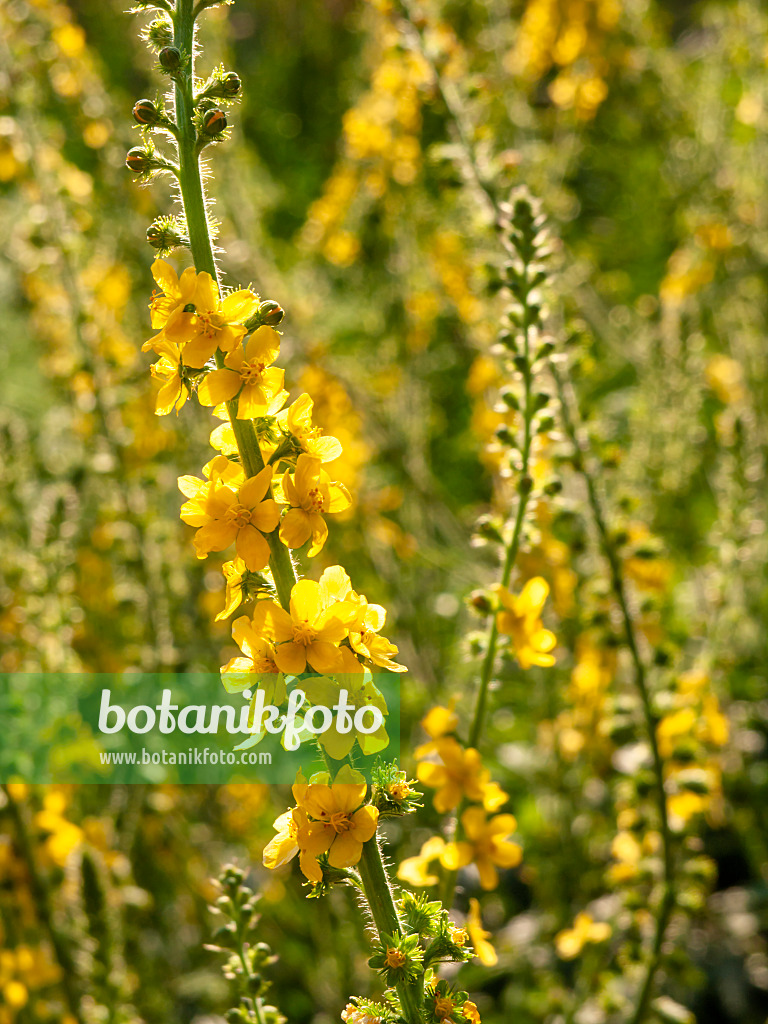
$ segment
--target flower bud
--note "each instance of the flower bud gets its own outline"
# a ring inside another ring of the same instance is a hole
[[[165,221],[157,222],[150,225],[147,230],[146,237],[149,244],[158,250],[166,250],[174,248],[182,244],[182,238],[174,223],[166,219]]]
[[[227,121],[226,114],[220,109],[214,108],[209,110],[204,114],[202,122],[202,128],[205,134],[212,136],[218,135],[226,129],[227,125]]]
[[[468,601],[469,605],[472,609],[480,614],[485,615],[490,614],[494,609],[493,603],[488,593],[483,590],[475,590],[470,595]]]
[[[499,543],[503,543],[504,539],[501,530],[497,521],[493,516],[487,514],[478,518],[475,528],[476,534],[481,538]]]
[[[126,164],[130,170],[136,173],[142,173],[150,169],[152,165],[151,155],[148,150],[142,147],[135,147],[130,149],[126,157]]]
[[[133,117],[136,122],[141,125],[154,125],[159,119],[159,113],[156,106],[153,101],[145,98],[138,101],[133,108]]]
[[[175,72],[181,67],[182,59],[180,50],[173,46],[165,46],[159,53],[158,58],[161,68],[169,72]]]
[[[171,45],[173,41],[173,26],[168,16],[162,15],[151,22],[147,27],[143,34],[149,44],[154,47],[159,49]]]
[[[275,300],[264,300],[258,307],[257,314],[259,318],[260,324],[272,327],[278,326],[282,321],[284,317],[284,312],[281,306]]]
[[[241,89],[241,81],[238,75],[234,72],[230,71],[225,74],[220,81],[218,90],[220,94],[226,97],[234,97],[238,95]]]

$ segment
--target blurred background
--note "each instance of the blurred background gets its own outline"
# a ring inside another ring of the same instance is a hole
[[[310,571],[342,562],[357,589],[388,608],[387,631],[410,670],[402,688],[404,768],[428,707],[469,693],[478,672],[466,595],[498,576],[493,552],[472,539],[478,515],[503,507],[509,493],[493,439],[505,416],[496,409],[499,253],[485,206],[457,140],[466,133],[482,175],[500,195],[523,182],[541,200],[556,242],[550,303],[557,342],[570,341],[571,371],[614,524],[632,548],[625,561],[653,657],[661,711],[674,711],[686,671],[705,673],[710,701],[696,708],[710,782],[706,801],[681,811],[681,837],[699,868],[663,979],[667,990],[702,1023],[762,1024],[768,1013],[768,730],[766,522],[768,211],[764,196],[768,149],[768,13],[758,0],[469,0],[422,3],[416,21],[432,60],[426,63],[389,4],[346,0],[240,0],[203,15],[203,74],[222,62],[243,79],[243,103],[232,112],[233,140],[213,152],[211,185],[225,282],[254,288],[286,309],[282,354],[291,396],[311,392],[318,422],[345,447],[332,471],[355,495]],[[151,16],[128,16],[123,0],[5,0],[0,11],[0,177],[2,341],[0,348],[0,671],[213,671],[236,652],[227,623],[212,621],[224,602],[219,557],[198,562],[178,513],[177,475],[197,473],[210,456],[208,416],[189,403],[178,417],[154,417],[154,388],[140,344],[148,337],[152,250],[144,239],[149,222],[173,207],[166,184],[139,189],[124,165],[125,151],[139,141],[130,110],[139,97],[155,98],[161,80],[138,32]],[[259,936],[278,952],[271,998],[294,1024],[335,1022],[350,993],[373,991],[359,913],[346,890],[306,903],[294,869],[267,876],[259,857],[289,794],[256,787],[14,787],[0,798],[0,1022],[211,1022],[231,1004],[217,955],[209,953],[211,876],[234,857],[262,893]],[[609,998],[592,999],[637,961],[646,884],[611,870],[613,840],[638,737],[609,621],[604,567],[591,541],[582,494],[565,458],[557,471],[564,487],[526,543],[527,575],[540,572],[553,586],[552,626],[563,641],[554,670],[503,671],[484,750],[518,820],[525,861],[483,899],[483,919],[499,953],[498,965],[463,967],[460,978],[490,1023],[559,1021],[577,969],[552,943],[585,905],[602,900],[628,926],[612,960],[583,967],[584,1024],[615,1019]],[[394,859],[414,854],[440,821],[430,808],[388,829]],[[458,912],[481,891],[467,874]],[[600,665],[595,687],[580,686],[586,663]]]

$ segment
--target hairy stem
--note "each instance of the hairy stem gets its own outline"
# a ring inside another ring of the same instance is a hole
[[[197,145],[197,134],[193,120],[194,43],[195,17],[198,12],[193,6],[193,0],[178,0],[174,21],[175,31],[174,44],[182,53],[190,55],[190,62],[185,71],[175,79],[175,103],[178,128],[179,174],[178,179],[188,230],[190,246],[196,270],[208,272],[221,291],[207,216]],[[265,467],[253,423],[249,420],[237,420],[237,399],[226,403],[243,470],[249,478]],[[271,552],[270,565],[280,603],[285,608],[289,607],[291,589],[296,581],[296,574],[289,552],[280,541],[277,529],[266,536]],[[223,356],[217,351],[216,360],[218,368],[223,367]]]
[[[363,844],[361,860],[358,865],[365,895],[381,941],[387,935],[398,936],[402,934],[402,928],[396,910],[388,877],[383,862],[377,836]],[[404,1018],[408,1024],[423,1024],[423,976],[416,981],[399,983],[397,987]]]

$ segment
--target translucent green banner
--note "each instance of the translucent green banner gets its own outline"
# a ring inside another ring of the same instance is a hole
[[[0,673],[0,782],[103,784],[163,783],[214,784],[241,782],[292,783],[300,769],[306,777],[321,769],[334,771],[347,759],[368,778],[376,761],[393,761],[399,757],[400,731],[399,677],[389,672],[365,673],[340,676],[229,675],[224,678],[212,673],[160,674],[133,672],[118,674],[60,673]]]

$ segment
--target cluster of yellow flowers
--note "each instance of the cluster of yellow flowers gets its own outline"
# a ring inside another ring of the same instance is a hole
[[[57,983],[61,977],[61,968],[49,958],[47,951],[42,947],[22,944],[13,948],[6,946],[0,950],[0,1024],[11,1024],[25,1007],[30,1007],[35,1014],[39,1013],[50,1020],[49,1011],[44,1000],[40,998],[36,999],[30,1004],[30,1000],[38,991]],[[62,1024],[75,1024],[75,1018],[66,1014],[60,1018]]]
[[[180,409],[193,391],[193,380],[200,403],[211,407],[224,422],[211,434],[211,445],[220,452],[204,468],[204,479],[186,475],[178,480],[186,499],[180,517],[196,529],[194,544],[199,559],[235,545],[236,558],[223,566],[227,587],[226,605],[219,618],[227,617],[250,595],[251,576],[266,569],[271,557],[270,534],[291,550],[308,544],[307,558],[321,552],[329,532],[323,515],[344,511],[352,502],[346,486],[330,478],[323,465],[341,456],[342,445],[312,424],[313,400],[305,392],[285,410],[288,393],[283,387],[285,371],[273,365],[279,354],[280,336],[273,328],[262,324],[248,337],[247,321],[259,311],[260,300],[249,288],[231,292],[221,299],[211,275],[188,268],[179,276],[167,262],[158,258],[151,269],[161,290],[155,294],[150,307],[153,327],[158,331],[143,346],[161,356],[152,368],[153,375],[163,380],[157,398],[158,415]],[[225,665],[225,673],[272,674],[272,683],[280,687],[283,674],[297,675],[309,669],[318,673],[360,673],[365,664],[400,673],[406,669],[393,660],[398,648],[380,634],[387,612],[354,591],[343,568],[337,565],[325,570],[319,583],[301,579],[293,585],[288,610],[269,598],[258,601],[253,617],[237,619],[232,632],[244,655]],[[264,468],[248,479],[240,463],[231,459],[238,451],[233,426],[228,421],[227,402],[236,403],[236,418],[254,421]],[[218,369],[206,367],[217,352],[224,356]],[[275,468],[286,467],[276,479]]]
[[[431,864],[438,860],[444,869],[452,872],[473,863],[478,870],[481,886],[488,891],[497,887],[498,869],[516,867],[522,859],[521,847],[506,838],[516,830],[517,824],[512,814],[493,814],[507,802],[508,796],[492,778],[490,771],[484,767],[479,753],[475,748],[463,746],[454,735],[459,717],[451,707],[434,706],[422,721],[422,726],[431,739],[414,751],[419,763],[417,771],[418,780],[436,791],[433,799],[436,810],[447,814],[462,805],[460,819],[463,839],[447,842],[440,836],[431,837],[422,847],[418,855],[404,860],[399,866],[398,877],[417,887],[435,885],[440,880],[431,870]]]
[[[421,107],[431,88],[431,71],[419,53],[402,49],[399,33],[386,16],[374,15],[380,22],[376,33],[370,86],[343,116],[344,151],[325,185],[322,196],[312,203],[300,238],[306,246],[319,249],[330,262],[342,268],[356,261],[361,246],[353,226],[370,201],[383,198],[392,180],[401,185],[411,185],[417,176],[421,160]]]
[[[598,644],[589,636],[585,634],[577,641],[576,664],[572,670],[566,696],[568,707],[561,711],[551,723],[542,723],[542,745],[550,749],[557,743],[562,757],[568,761],[572,761],[585,751],[592,757],[608,757],[612,748],[609,733],[609,720],[606,706],[610,687],[614,680],[617,658],[616,650]]]
[[[705,813],[714,821],[722,819],[722,790],[720,761],[715,752],[729,741],[729,721],[722,711],[708,674],[702,670],[694,669],[678,675],[676,688],[671,696],[671,705],[657,726],[657,738],[660,753],[665,762],[665,782],[668,793],[667,803],[671,827],[680,831],[694,815]]]
[[[621,13],[621,0],[528,0],[514,47],[508,53],[506,63],[508,70],[525,82],[535,85],[554,68],[557,72],[548,86],[548,93],[553,103],[561,109],[572,110],[581,119],[591,119],[608,94],[606,79],[610,65],[609,44],[616,30]]]

